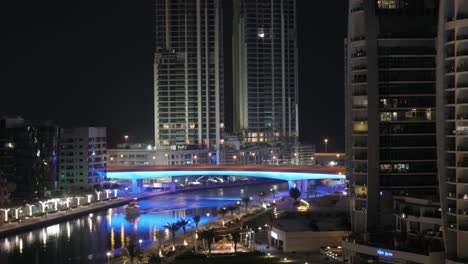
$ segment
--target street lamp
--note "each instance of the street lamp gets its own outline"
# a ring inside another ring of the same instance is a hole
[[[127,144],[129,136],[128,135],[124,135],[125,144],[126,142]]]
[[[110,263],[111,252],[107,252],[106,255],[107,255],[108,263]]]
[[[325,152],[329,152],[327,150],[328,140],[326,137],[324,140],[325,148]]]

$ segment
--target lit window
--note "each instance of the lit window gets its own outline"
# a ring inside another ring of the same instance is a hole
[[[259,28],[258,31],[258,37],[260,38],[264,38],[265,37],[265,33],[263,28]]]
[[[400,8],[400,1],[398,0],[378,0],[377,2],[379,10],[380,9],[395,9]]]

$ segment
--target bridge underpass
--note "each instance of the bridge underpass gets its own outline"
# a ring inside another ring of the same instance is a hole
[[[339,180],[345,179],[344,171],[344,167],[338,166],[285,166],[281,165],[277,166],[273,165],[183,165],[179,166],[140,166],[136,167],[124,166],[114,166],[108,169],[107,176],[108,179],[122,180],[130,180],[132,183],[132,192],[140,192],[142,188],[143,179],[152,179],[165,177],[196,176],[231,176],[252,177],[274,179],[287,181],[290,188],[297,186],[303,193],[307,192],[308,180],[322,180],[326,179]]]

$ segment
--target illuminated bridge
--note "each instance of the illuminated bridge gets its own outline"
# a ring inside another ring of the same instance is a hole
[[[140,166],[136,167],[124,166],[115,166],[108,168],[107,175],[107,179],[127,180],[131,180],[134,192],[139,190],[143,179],[150,179],[163,177],[192,176],[231,176],[254,177],[265,178],[288,181],[291,188],[294,184],[304,192],[307,191],[307,181],[320,179],[345,179],[344,171],[344,167],[338,166],[313,166],[269,165],[182,165],[180,166]]]

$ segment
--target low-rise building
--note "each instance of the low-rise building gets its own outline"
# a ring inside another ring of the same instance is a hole
[[[306,213],[288,212],[283,215],[280,215],[278,220],[272,224],[271,233],[271,245],[280,249],[284,252],[313,252],[318,253],[322,247],[332,246],[333,247],[341,246],[342,240],[351,234],[350,230],[346,223],[346,218],[345,214],[341,212],[327,213]]]

